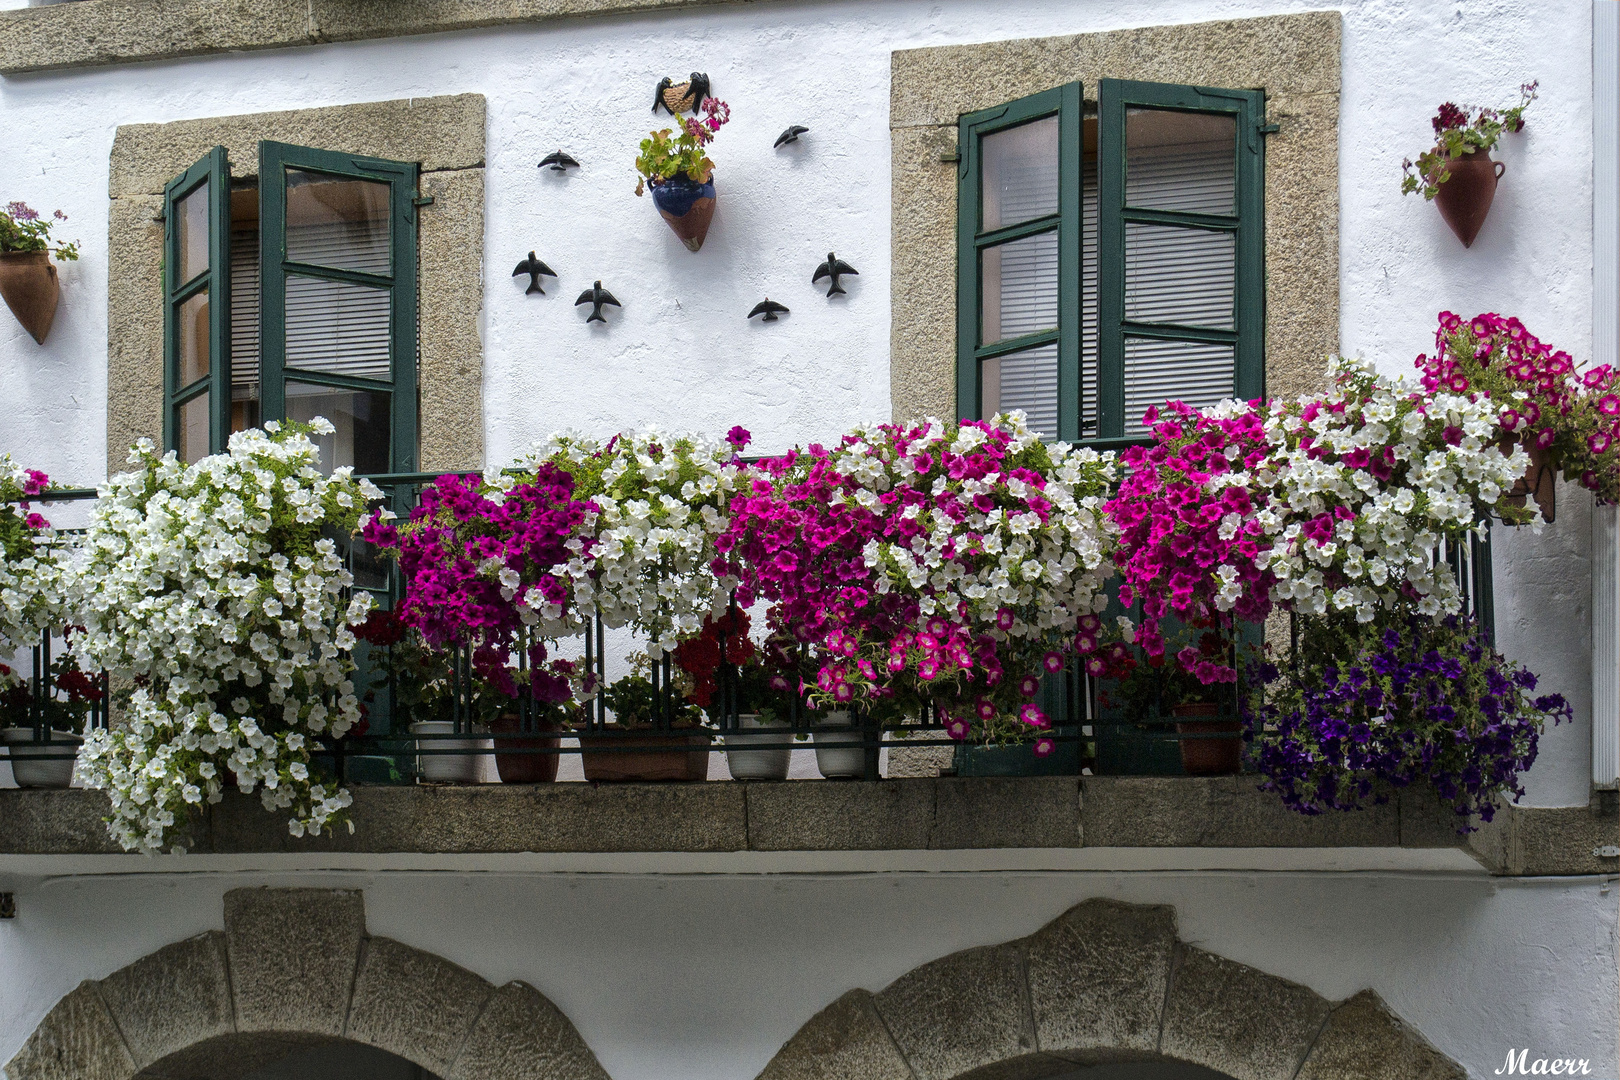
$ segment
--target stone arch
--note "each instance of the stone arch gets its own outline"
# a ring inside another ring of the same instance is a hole
[[[1174,908],[1089,900],[1071,909],[1027,938],[947,955],[905,974],[878,993],[853,989],[810,1019],[777,1053],[757,1080],[1036,1080],[1067,1075],[1087,1065],[1155,1061],[1198,1065],[1235,1080],[1466,1080],[1466,1072],[1394,1015],[1371,989],[1335,1003],[1309,989],[1186,944],[1177,937]]]
[[[516,980],[499,987],[436,955],[366,932],[363,897],[358,890],[252,888],[232,890],[224,898],[224,928],[169,945],[98,981],[86,981],[59,1001],[4,1069],[10,1080],[154,1080],[170,1077],[242,1075],[287,1053],[328,1040],[347,1040],[390,1052],[445,1080],[609,1080],[571,1021],[540,992]]]

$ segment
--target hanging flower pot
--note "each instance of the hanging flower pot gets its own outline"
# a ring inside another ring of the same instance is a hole
[[[1475,150],[1447,160],[1446,168],[1450,178],[1439,185],[1434,201],[1443,219],[1466,247],[1471,247],[1490,210],[1497,184],[1505,169],[1504,163],[1492,160],[1486,151]]]
[[[712,173],[705,183],[697,183],[683,172],[670,179],[658,183],[651,188],[654,202],[663,218],[688,249],[695,252],[701,248],[714,215],[716,196]]]
[[[1179,740],[1183,771],[1190,776],[1228,775],[1239,772],[1241,757],[1240,739],[1223,737],[1241,732],[1238,721],[1224,721],[1212,719],[1220,714],[1220,706],[1213,703],[1184,703],[1172,707],[1177,734],[1203,737]]]
[[[1511,454],[1514,441],[1521,442],[1531,461],[1525,473],[1507,494],[1506,499],[1516,506],[1525,506],[1527,496],[1534,499],[1544,521],[1552,524],[1556,519],[1556,493],[1558,474],[1548,450],[1539,445],[1533,432],[1526,430],[1516,436],[1506,435],[1498,444],[1499,450],[1505,455]]]
[[[0,295],[17,319],[37,343],[43,343],[52,325],[59,298],[59,285],[57,271],[45,250],[19,252],[0,252]]]

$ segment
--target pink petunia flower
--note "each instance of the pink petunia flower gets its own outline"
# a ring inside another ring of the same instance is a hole
[[[1049,737],[1042,737],[1035,740],[1033,747],[1033,756],[1043,758],[1049,756],[1055,751],[1055,741]]]

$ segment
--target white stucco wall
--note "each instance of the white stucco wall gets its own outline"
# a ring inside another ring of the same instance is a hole
[[[1198,874],[987,874],[687,876],[372,873],[274,874],[151,874],[49,879],[18,892],[19,918],[0,925],[0,1062],[11,1054],[55,1001],[85,978],[99,978],[169,942],[221,926],[221,897],[226,889],[260,884],[363,888],[370,931],[439,954],[497,983],[520,978],[544,992],[570,1017],[615,1080],[748,1080],[805,1020],[850,987],[877,990],[914,967],[958,949],[1020,937],[1084,898],[1096,896],[1176,906],[1182,940],[1341,999],[1369,986],[1479,1080],[1500,1067],[1510,1046],[1549,1056],[1588,1058],[1595,1077],[1615,1077],[1616,893],[1612,882],[1595,879],[1494,882],[1479,876],[1207,872]]]

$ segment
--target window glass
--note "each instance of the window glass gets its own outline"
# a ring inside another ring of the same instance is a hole
[[[204,183],[175,204],[175,225],[179,264],[179,272],[174,284],[178,286],[190,281],[208,269],[210,241],[209,206],[209,185]]]
[[[286,366],[368,379],[386,380],[390,378],[391,292],[385,289],[290,274],[286,278]]]
[[[209,415],[210,393],[204,392],[179,406],[177,442],[176,449],[182,461],[189,464],[208,456],[210,449],[210,419]]]
[[[1058,419],[1058,346],[1054,343],[981,361],[981,415],[987,419],[999,412],[1025,411],[1031,429],[1048,438],[1056,438]]]
[[[209,292],[205,289],[181,303],[177,316],[180,341],[179,364],[180,389],[190,385],[210,374]]]
[[[1236,147],[1236,118],[1231,114],[1184,112],[1158,109],[1128,108],[1125,116],[1126,156],[1125,202],[1132,207],[1225,215],[1235,213]]]
[[[1175,400],[1199,407],[1207,407],[1232,395],[1234,382],[1234,351],[1231,345],[1127,337],[1124,343],[1124,436],[1139,436],[1148,433],[1141,420],[1147,408]]]
[[[389,184],[372,181],[333,177],[296,168],[287,168],[286,229],[287,258],[291,261],[385,275],[390,273]]]
[[[286,385],[286,415],[288,420],[306,423],[322,416],[336,428],[333,434],[312,436],[321,452],[320,469],[327,474],[337,467],[350,466],[360,473],[387,473],[389,464],[391,431],[389,410],[391,394],[381,391],[355,391],[290,381]]]
[[[1235,234],[1167,225],[1127,223],[1125,231],[1125,313],[1128,320],[1233,330],[1236,262]]]
[[[982,231],[988,231],[1059,213],[1059,116],[1052,116],[984,136],[980,143],[982,163]]]
[[[1029,333],[1056,328],[1058,321],[1059,236],[1054,230],[988,248],[982,252],[981,308],[981,343],[988,344]]]

